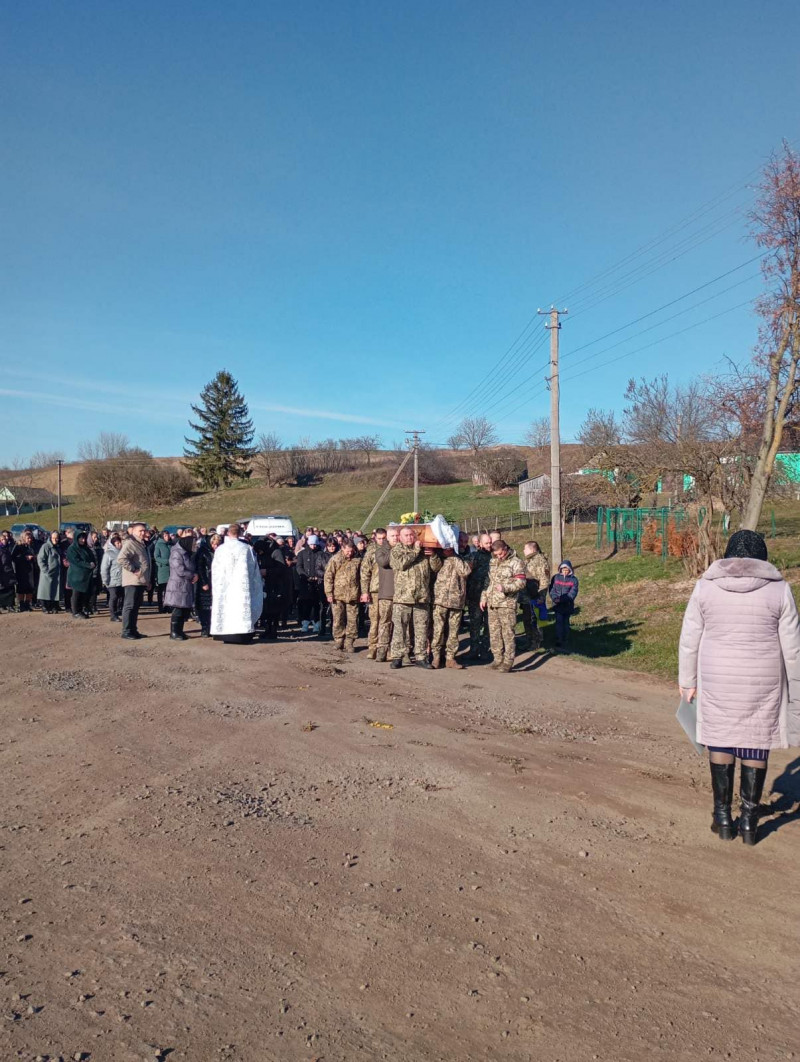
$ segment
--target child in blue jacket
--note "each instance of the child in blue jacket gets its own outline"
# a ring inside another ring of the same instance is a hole
[[[561,563],[557,572],[552,578],[549,591],[555,614],[555,623],[556,643],[558,650],[567,651],[570,627],[570,617],[574,609],[574,603],[579,590],[579,583],[574,574],[571,562],[565,559]]]

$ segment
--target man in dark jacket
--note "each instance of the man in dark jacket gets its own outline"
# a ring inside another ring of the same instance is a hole
[[[324,579],[325,564],[321,550],[318,536],[311,534],[306,541],[306,547],[297,556],[297,571],[299,583],[298,602],[298,616],[304,633],[308,632],[311,624],[315,633],[320,632],[320,607],[321,591]]]
[[[154,546],[152,555],[157,593],[157,605],[160,613],[165,611],[164,602],[164,595],[170,575],[170,567],[171,537],[168,531],[163,531]]]
[[[377,606],[374,619],[376,630],[375,639],[376,661],[384,663],[387,659],[393,630],[392,619],[392,610],[394,595],[394,572],[390,564],[391,551],[398,541],[398,527],[391,526],[387,529],[385,541],[375,547],[374,561],[378,576]]]

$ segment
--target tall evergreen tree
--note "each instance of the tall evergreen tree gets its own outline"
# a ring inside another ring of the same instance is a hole
[[[251,447],[254,431],[247,404],[239,391],[237,382],[227,370],[222,370],[204,387],[200,397],[200,404],[191,407],[199,422],[190,421],[190,426],[198,435],[197,439],[186,437],[185,463],[195,477],[204,488],[217,490],[229,486],[236,479],[250,476],[251,460],[256,451]]]

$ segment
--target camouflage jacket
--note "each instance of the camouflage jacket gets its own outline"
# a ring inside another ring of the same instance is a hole
[[[434,587],[434,603],[440,606],[453,609],[463,609],[465,604],[468,578],[472,569],[471,560],[468,555],[462,556],[455,555],[444,558],[441,569],[437,575]]]
[[[375,542],[371,542],[368,546],[365,554],[363,557],[360,572],[360,585],[362,594],[370,594],[374,596],[378,594],[379,584],[379,569],[376,560],[376,555],[377,547]]]
[[[472,555],[472,570],[467,582],[467,600],[477,605],[485,588],[491,559],[491,552],[480,549]]]
[[[550,571],[548,558],[541,552],[529,557],[523,557],[526,579],[526,587],[524,592],[528,600],[533,600],[542,595],[546,595],[550,580]]]
[[[342,549],[332,557],[325,570],[324,583],[325,594],[326,598],[333,597],[335,602],[354,603],[359,600],[360,592],[359,572],[362,561],[361,557],[357,555],[347,559]]]
[[[489,568],[486,587],[481,596],[481,602],[491,608],[512,608],[516,609],[519,592],[525,588],[525,569],[522,561],[512,549],[503,561],[493,556]]]
[[[441,569],[442,559],[438,555],[426,556],[418,543],[408,547],[399,542],[392,550],[390,556],[390,565],[395,574],[394,593],[393,601],[398,604],[429,604],[431,600],[431,575]]]

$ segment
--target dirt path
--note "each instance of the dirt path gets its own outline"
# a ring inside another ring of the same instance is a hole
[[[126,644],[109,623],[32,615],[0,617],[2,673],[0,751],[0,907],[2,914],[0,1058],[218,1062],[505,1059],[550,1062],[792,1058],[800,1054],[798,867],[800,822],[775,814],[756,849],[716,841],[708,830],[710,796],[704,767],[675,728],[675,692],[655,682],[557,659],[525,674],[498,676],[485,667],[460,672],[389,669],[314,641],[240,647],[199,641],[171,643],[164,618],[144,618],[148,641]],[[797,797],[798,778],[786,779],[792,753],[775,754],[769,778]]]

